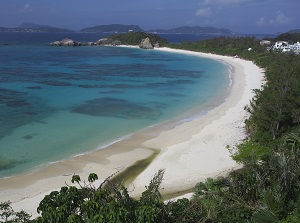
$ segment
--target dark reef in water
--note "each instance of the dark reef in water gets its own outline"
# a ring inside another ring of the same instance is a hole
[[[74,113],[78,113],[92,116],[96,116],[113,117],[125,119],[156,119],[163,114],[156,109],[153,109],[149,107],[140,105],[136,103],[130,102],[126,100],[111,98],[100,98],[96,99],[90,100],[83,104],[73,108],[72,111]]]
[[[14,91],[12,90],[1,88],[0,91],[0,104],[3,104],[9,107],[19,107],[28,106],[29,104],[25,98],[24,100],[24,96],[28,93]]]
[[[31,86],[27,87],[27,89],[42,89],[42,87],[38,86]]]
[[[34,138],[32,137],[39,135],[37,134],[29,134],[22,137],[22,138],[26,140],[30,140]]]
[[[71,86],[73,85],[67,82],[65,82],[59,81],[50,80],[48,81],[42,81],[38,83],[52,86]]]

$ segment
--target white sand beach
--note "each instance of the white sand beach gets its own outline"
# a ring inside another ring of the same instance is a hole
[[[122,170],[133,165],[138,160],[145,159],[153,154],[153,149],[159,149],[160,153],[151,163],[133,182],[129,187],[133,195],[137,195],[143,191],[155,173],[160,169],[165,169],[165,173],[162,188],[162,193],[173,193],[191,188],[198,182],[210,177],[216,177],[240,166],[231,159],[231,155],[227,147],[232,148],[246,137],[244,130],[244,121],[247,115],[244,109],[254,95],[252,90],[260,88],[263,82],[263,70],[258,67],[251,62],[236,58],[164,48],[157,49],[158,50],[190,54],[222,61],[228,64],[233,68],[231,90],[224,103],[216,107],[203,116],[192,121],[183,123],[172,129],[154,133],[152,138],[146,137],[143,131],[139,132],[128,138],[114,144],[108,148],[68,159],[39,168],[29,173],[0,180],[0,201],[10,200],[14,209],[19,210],[23,209],[34,216],[39,203],[44,196],[54,190],[58,190],[67,183],[71,185],[70,181],[72,174],[79,174],[82,179],[87,179],[88,173],[95,172],[102,180],[120,169]]]

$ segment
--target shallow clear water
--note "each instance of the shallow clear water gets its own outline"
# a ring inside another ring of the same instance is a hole
[[[188,55],[156,51],[115,47],[52,47],[41,44],[21,44],[21,45],[0,46],[0,177],[8,176],[22,172],[43,164],[60,160],[74,155],[84,153],[102,147],[116,140],[146,127],[175,117],[198,106],[224,92],[229,83],[228,72],[228,66],[220,62]]]

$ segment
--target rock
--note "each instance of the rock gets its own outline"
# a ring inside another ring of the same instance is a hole
[[[140,48],[145,49],[154,49],[154,47],[151,42],[149,37],[148,37],[144,39],[143,39],[139,45]]]
[[[121,45],[121,41],[117,40],[111,40],[107,38],[101,38],[103,39],[98,39],[100,40],[96,41],[95,45],[99,45],[103,46],[104,45],[110,45],[114,46]]]
[[[50,45],[53,46],[61,46],[61,42],[59,41],[54,41],[56,42],[51,42]]]
[[[81,45],[80,42],[78,42],[74,40],[66,38],[61,41],[63,47],[64,46],[77,46]]]
[[[96,44],[93,42],[87,42],[86,45],[88,46],[92,46]]]
[[[103,38],[98,40],[95,42],[95,45],[107,45],[109,41],[108,40],[107,38]]]
[[[49,44],[52,46],[79,46],[83,45],[81,43],[71,39],[66,38],[61,41],[56,41]]]
[[[121,41],[117,40],[114,41],[113,42],[112,40],[111,45],[116,46],[121,45]]]
[[[154,43],[156,44],[153,44],[155,48],[159,48],[160,47],[159,43]]]

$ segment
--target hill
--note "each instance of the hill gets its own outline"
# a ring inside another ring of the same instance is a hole
[[[117,33],[121,32],[120,33],[132,31],[136,32],[140,32],[144,31],[137,25],[128,25],[116,24],[113,24],[109,25],[100,25],[92,27],[88,27],[80,30],[80,32],[100,32]]]
[[[286,33],[300,33],[300,29],[293,29],[295,30],[291,30]]]
[[[53,27],[46,25],[42,25],[33,23],[25,22],[27,23],[23,23],[16,28],[30,29],[34,29],[47,28],[51,28]]]
[[[15,28],[1,27],[0,28],[0,32],[36,32],[55,33],[65,33],[76,32],[74,31],[69,29],[53,27],[45,25],[41,25],[32,23],[22,23],[21,25]]]
[[[185,34],[224,34],[228,35],[233,34],[233,32],[227,29],[220,29],[213,27],[209,27],[191,26],[184,26],[182,27],[175,28],[169,29],[156,29],[150,30],[147,32],[165,33]]]
[[[139,45],[143,39],[148,38],[149,38],[150,42],[154,44],[158,44],[162,45],[163,44],[167,44],[168,42],[167,40],[155,34],[142,32],[130,32],[126,33],[120,34],[115,34],[106,38],[110,41],[117,41],[121,43],[119,44],[132,45]]]
[[[293,32],[289,31],[289,32],[278,35],[277,37],[272,40],[277,41],[286,41],[290,43],[293,43],[300,42],[300,32]]]

